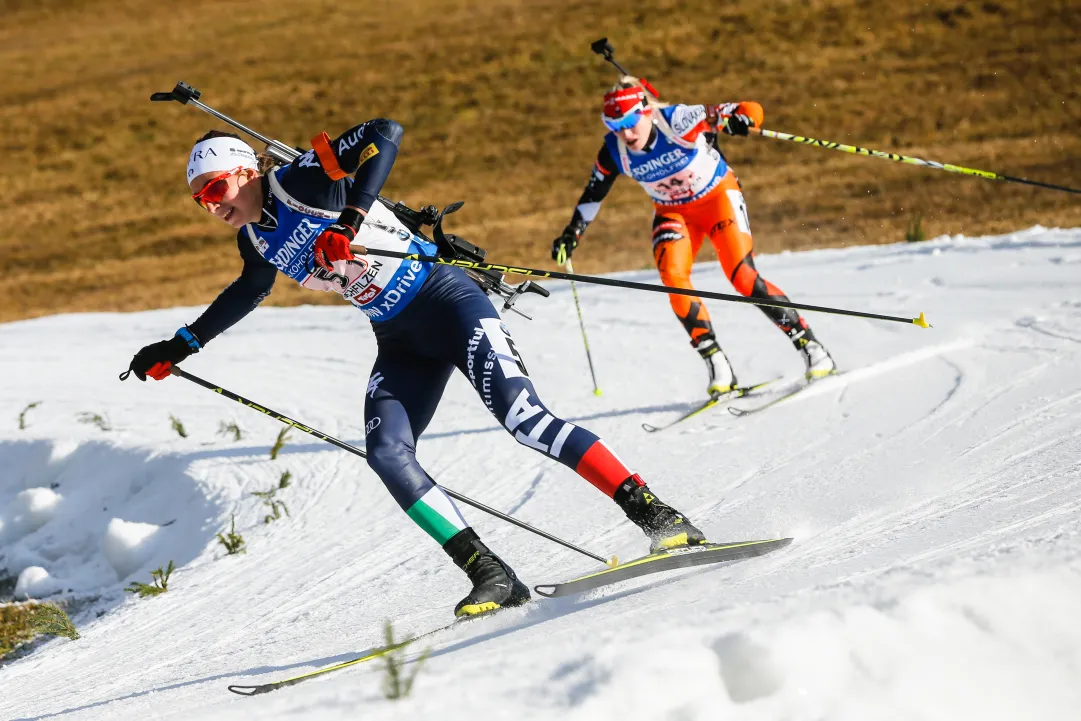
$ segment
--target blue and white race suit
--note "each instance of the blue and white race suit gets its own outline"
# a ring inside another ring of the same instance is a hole
[[[437,247],[413,234],[376,198],[395,156],[402,129],[393,121],[375,120],[346,132],[331,144],[342,170],[356,173],[356,179],[331,180],[313,150],[262,178],[265,200],[260,221],[241,228],[236,241],[245,266],[239,277],[188,328],[202,346],[246,315],[267,296],[279,271],[306,288],[339,293],[371,318],[378,345],[377,357],[367,387],[364,412],[368,461],[405,512],[444,548],[468,526],[451,500],[416,461],[416,443],[433,416],[448,379],[456,368],[468,378],[488,410],[518,442],[566,465],[610,497],[633,473],[590,431],[553,414],[542,404],[508,331],[483,291],[460,268],[371,256],[336,262],[328,273],[313,263],[313,244],[324,229],[336,220],[346,204],[368,211],[355,240],[369,248],[434,255]]]
[[[258,253],[278,270],[308,289],[339,293],[374,321],[385,321],[396,316],[416,294],[431,270],[431,263],[401,260],[376,256],[358,256],[352,260],[335,262],[330,273],[314,263],[313,244],[324,229],[337,220],[339,212],[312,207],[299,202],[285,191],[279,178],[291,169],[286,167],[267,175],[271,192],[277,201],[277,225],[272,231],[250,224],[245,227],[248,237]],[[356,242],[369,248],[435,256],[436,245],[412,234],[392,212],[377,201],[371,207],[357,234]]]

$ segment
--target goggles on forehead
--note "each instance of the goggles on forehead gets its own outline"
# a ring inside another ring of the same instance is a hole
[[[645,111],[641,108],[619,118],[612,118],[602,114],[602,120],[607,127],[614,132],[632,127],[639,121]]]
[[[228,191],[228,178],[244,170],[245,166],[239,166],[231,170],[227,171],[208,180],[201,190],[191,196],[196,203],[204,209],[208,209],[207,204],[212,203],[217,204],[221,202],[224,196]]]

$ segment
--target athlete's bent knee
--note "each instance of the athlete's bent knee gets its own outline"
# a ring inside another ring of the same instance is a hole
[[[663,285],[667,287],[671,287],[688,289],[692,289],[690,275],[682,273],[671,273],[661,272],[660,277]]]
[[[399,476],[403,470],[416,462],[414,449],[406,443],[399,441],[387,441],[373,444],[369,443],[366,447],[368,465],[379,477],[385,481]]]

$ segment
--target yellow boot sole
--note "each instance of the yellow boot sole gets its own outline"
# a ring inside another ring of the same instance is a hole
[[[497,610],[502,607],[498,603],[492,602],[485,602],[478,604],[467,604],[456,611],[456,617],[473,616]]]

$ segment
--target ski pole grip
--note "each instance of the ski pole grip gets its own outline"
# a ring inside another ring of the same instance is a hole
[[[190,100],[198,100],[201,94],[198,90],[182,81],[178,81],[173,90],[166,92],[155,92],[150,96],[150,100],[154,102],[159,102],[175,100],[185,105]]]

